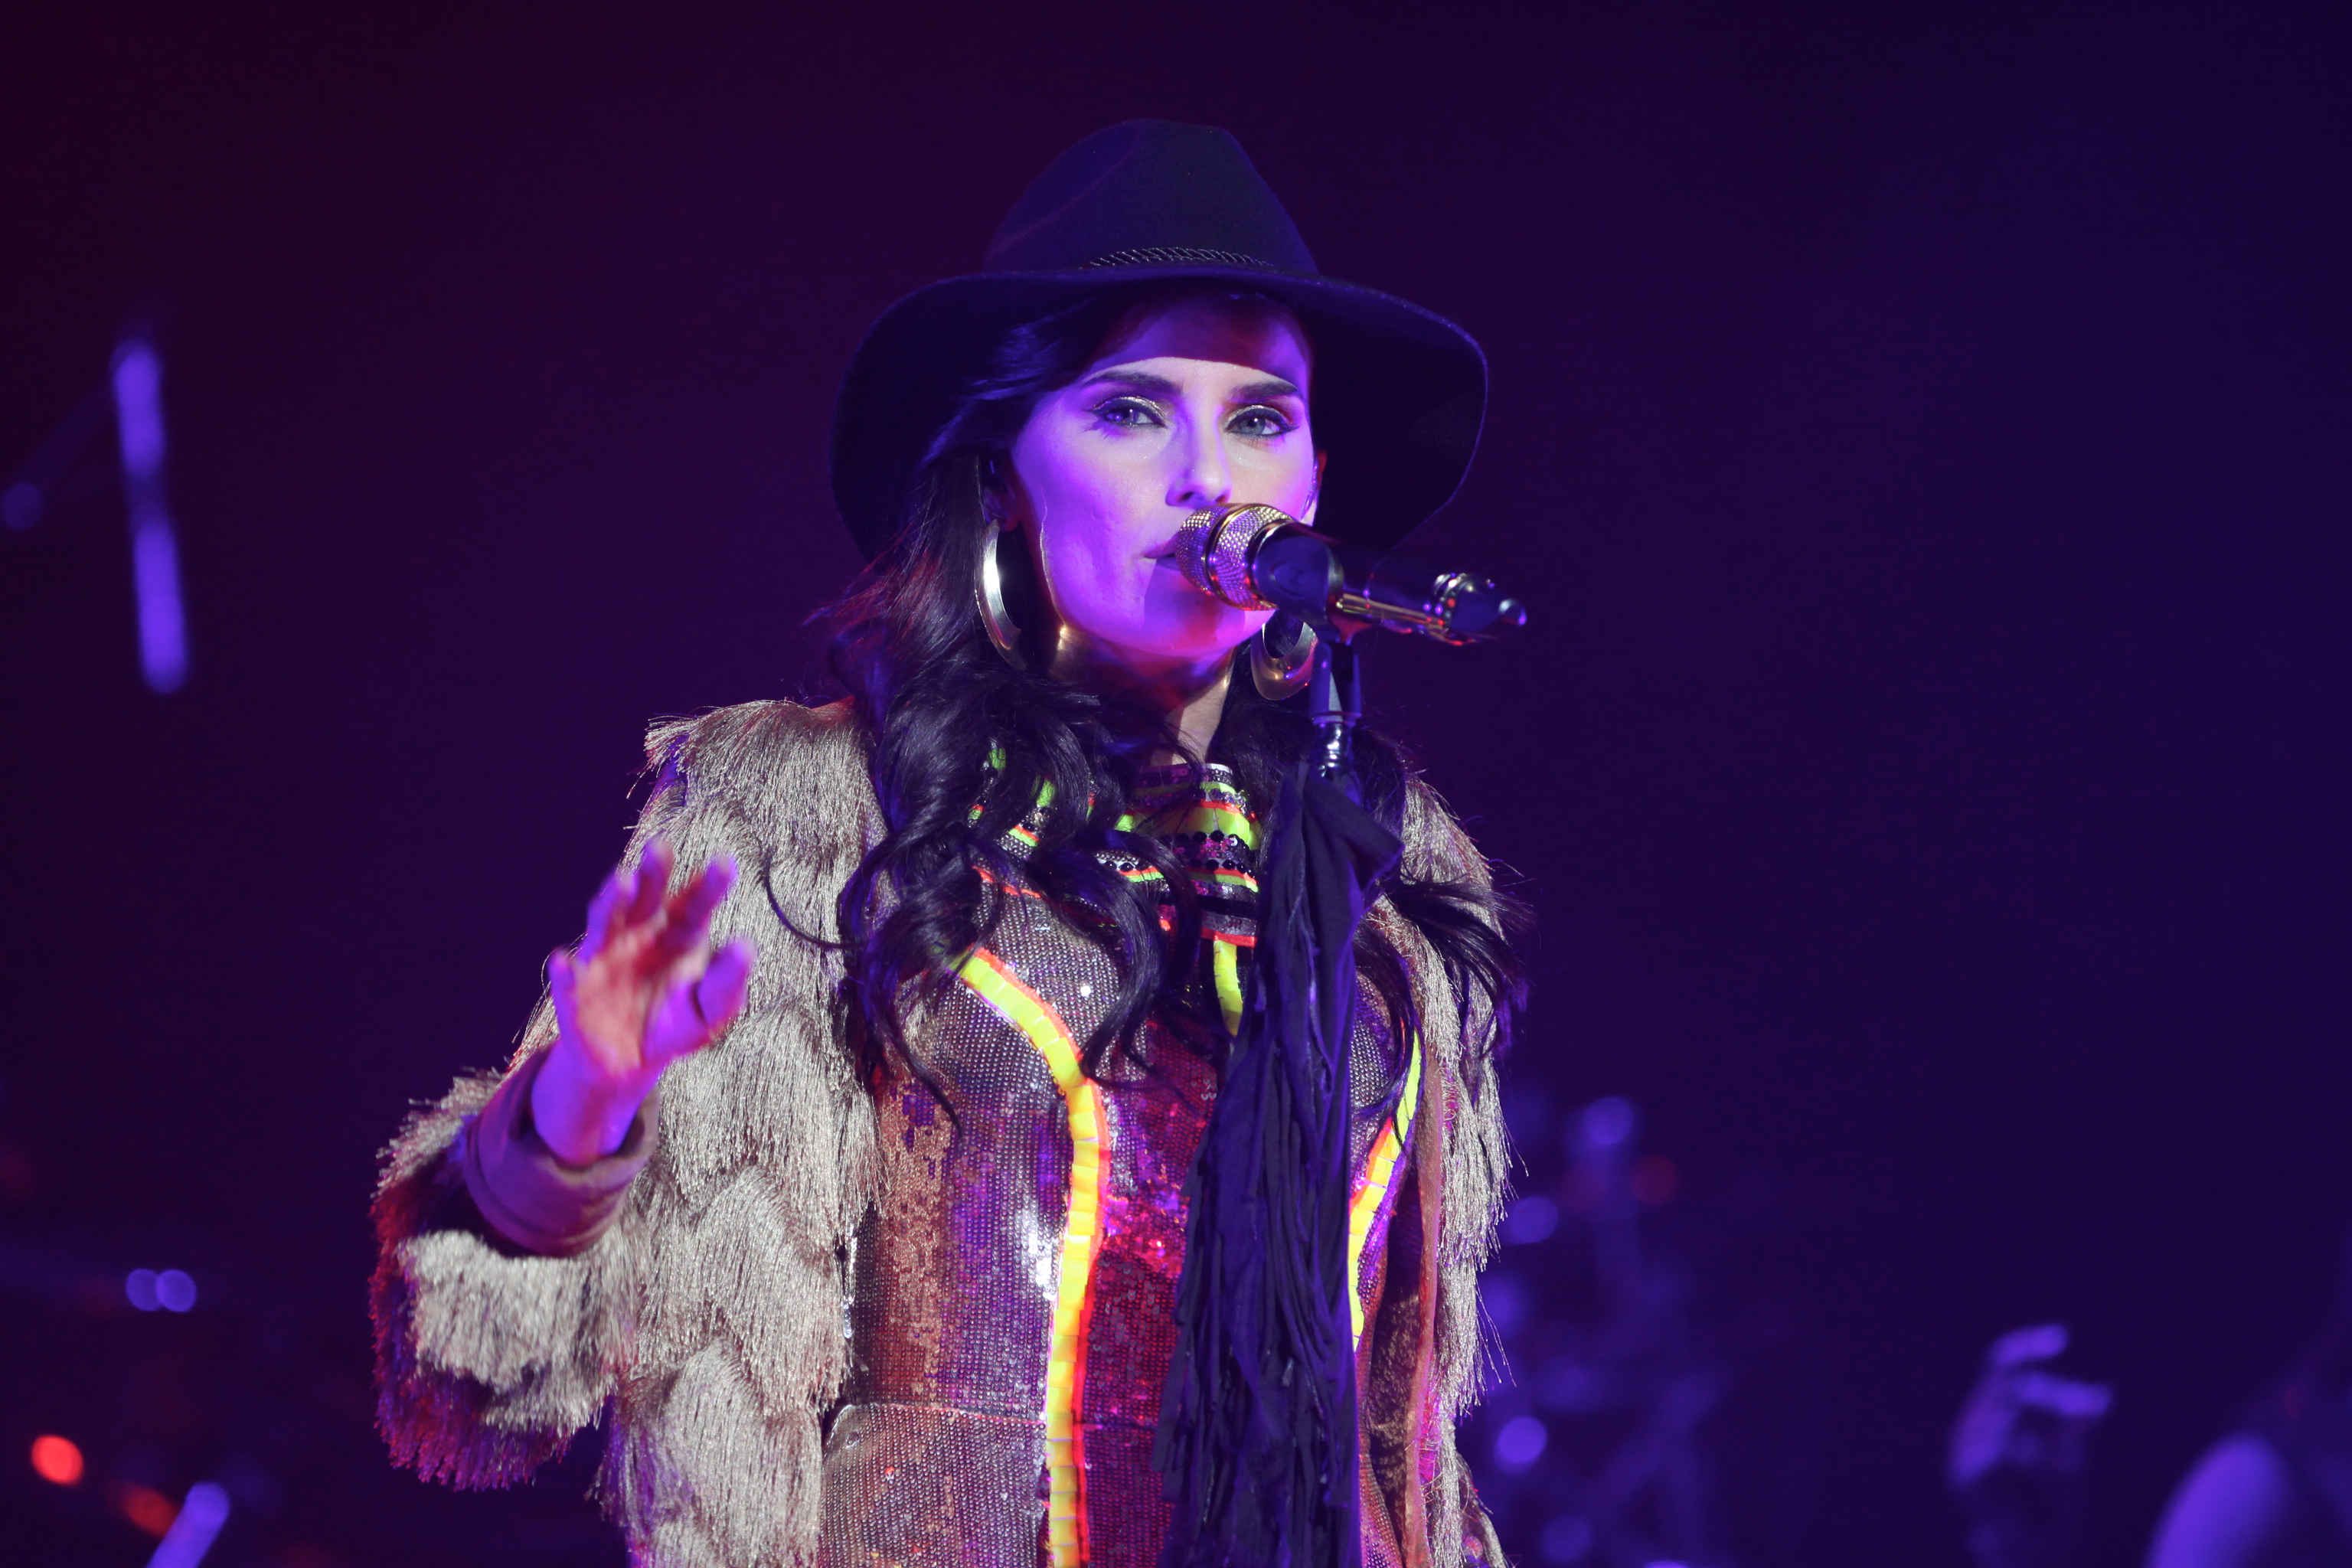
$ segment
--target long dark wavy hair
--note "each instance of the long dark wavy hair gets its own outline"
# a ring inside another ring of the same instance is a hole
[[[1046,677],[1042,640],[1024,668],[1013,668],[989,642],[974,605],[974,576],[992,521],[984,497],[1040,399],[1075,380],[1125,325],[1173,299],[1230,288],[1165,282],[1109,289],[1008,332],[916,468],[895,536],[842,596],[814,617],[827,647],[827,666],[864,730],[887,831],[839,894],[838,922],[847,966],[837,1001],[842,1037],[866,1081],[877,1084],[898,1067],[947,1098],[906,1026],[909,1014],[945,983],[960,957],[995,929],[1011,869],[1000,841],[1051,786],[1050,802],[1024,868],[1025,879],[1117,963],[1120,986],[1082,1054],[1090,1075],[1111,1050],[1133,1053],[1146,1019],[1175,999],[1202,948],[1192,881],[1159,840],[1119,829],[1150,753],[1178,742],[1166,720]],[[1515,901],[1468,884],[1398,876],[1378,891],[1429,941],[1445,968],[1469,1037],[1485,1043],[1467,1070],[1483,1079],[1486,1058],[1502,1051],[1524,990],[1523,971],[1504,933],[1518,914]],[[1233,679],[1209,757],[1232,768],[1257,809],[1270,808],[1285,769],[1314,739],[1302,698],[1267,702],[1244,673]],[[1395,946],[1368,921],[1357,937],[1358,964],[1388,1011],[1394,1050],[1418,1027],[1403,962]],[[1357,768],[1367,807],[1393,832],[1402,827],[1409,765],[1394,743],[1366,729],[1358,732]],[[1160,872],[1161,888],[1131,883],[1105,862],[1109,854],[1143,861]],[[1032,633],[1045,620],[1036,606],[1016,605]],[[1162,887],[1176,904],[1173,922],[1161,921]]]

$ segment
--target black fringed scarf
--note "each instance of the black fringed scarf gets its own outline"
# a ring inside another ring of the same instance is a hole
[[[1160,1568],[1355,1568],[1360,1560],[1356,1389],[1345,1265],[1352,1098],[1349,1053],[1356,988],[1353,941],[1370,889],[1396,862],[1401,844],[1356,801],[1353,790],[1312,773],[1303,760],[1286,775],[1261,858],[1255,963],[1239,1030],[1187,1188],[1186,1248],[1176,1305],[1177,1337],[1153,1457],[1177,1507]]]

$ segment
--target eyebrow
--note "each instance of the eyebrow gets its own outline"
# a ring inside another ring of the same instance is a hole
[[[1178,395],[1181,389],[1168,378],[1147,372],[1113,368],[1086,377],[1080,384],[1088,387],[1105,384],[1120,385],[1148,395],[1170,398]],[[1301,389],[1285,378],[1271,376],[1234,388],[1234,400],[1246,403],[1287,396],[1302,396]]]

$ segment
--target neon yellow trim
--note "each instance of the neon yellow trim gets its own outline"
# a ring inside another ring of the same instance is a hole
[[[1055,797],[1055,788],[1050,780],[1041,782],[1038,795],[1033,805],[1033,811],[1047,809]],[[989,755],[988,769],[991,773],[1003,773],[1007,765],[1006,754],[1001,746],[992,746]],[[1011,831],[1034,846],[1037,842],[1034,833],[1021,823],[1016,823]],[[976,823],[984,814],[984,803],[975,801],[971,808],[968,820]]]
[[[1352,1346],[1360,1346],[1365,1325],[1360,1277],[1361,1261],[1373,1225],[1390,1192],[1418,1103],[1423,1058],[1418,1037],[1413,1039],[1400,1102],[1375,1139],[1349,1204],[1347,1250],[1347,1272]]]
[[[958,965],[959,976],[994,1011],[1030,1039],[1042,1055],[1066,1103],[1072,1149],[1069,1191],[1050,1337],[1044,1414],[1048,1459],[1047,1541],[1053,1568],[1079,1568],[1087,1559],[1083,1438],[1079,1424],[1094,1266],[1100,1247],[1104,1164],[1109,1130],[1099,1088],[1084,1075],[1076,1044],[1059,1015],[1020,979],[1004,961],[984,948],[974,947]]]
[[[1236,1034],[1241,1025],[1243,999],[1238,963],[1239,944],[1212,937],[1212,967],[1215,993],[1227,1034]]]
[[[1255,824],[1244,810],[1236,805],[1219,801],[1205,800],[1196,804],[1188,816],[1189,820],[1204,816],[1219,818],[1228,825],[1223,827],[1228,838],[1236,839],[1245,847],[1255,847]]]

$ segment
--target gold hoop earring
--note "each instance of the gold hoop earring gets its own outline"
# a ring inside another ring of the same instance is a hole
[[[1302,690],[1309,679],[1318,639],[1312,628],[1286,614],[1277,614],[1264,625],[1251,644],[1251,676],[1259,695],[1270,701],[1281,701]]]
[[[1021,648],[1022,630],[1007,606],[1005,577],[997,552],[1008,531],[992,523],[981,552],[975,581],[975,600],[986,636],[1000,656],[1014,669],[1025,669],[1027,661]]]

